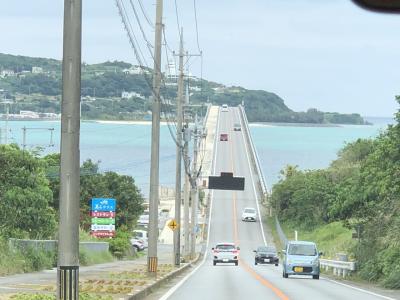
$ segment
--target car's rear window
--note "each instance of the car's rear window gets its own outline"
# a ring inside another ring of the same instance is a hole
[[[273,247],[259,247],[258,250],[258,252],[265,252],[272,253],[276,253],[276,249]]]
[[[314,245],[300,244],[290,244],[289,247],[288,253],[291,255],[313,256],[317,255],[316,254],[316,248]]]
[[[228,244],[221,244],[219,245],[218,246],[217,244],[216,249],[220,250],[224,250],[228,251],[233,250],[236,248],[232,245]]]
[[[245,209],[245,211],[244,209],[245,213],[255,213],[255,209]]]

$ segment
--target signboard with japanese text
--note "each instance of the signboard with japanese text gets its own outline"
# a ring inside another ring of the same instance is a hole
[[[115,236],[115,231],[94,231],[90,234],[93,236],[100,237],[106,237],[110,238]]]
[[[91,203],[91,209],[90,213],[91,219],[91,235],[101,238],[110,238],[115,236],[116,210],[116,200],[109,198],[92,198]]]
[[[97,230],[104,231],[115,231],[115,225],[104,225],[92,224],[91,226],[91,230],[94,231],[99,231]]]
[[[116,208],[116,201],[115,199],[105,198],[93,198],[92,201],[91,209],[92,211],[103,212],[115,212]]]
[[[115,218],[116,215],[115,212],[103,212],[91,211],[90,214],[91,217],[102,218]]]
[[[91,221],[92,224],[107,225],[111,225],[115,224],[115,218],[93,218],[91,219],[92,223]]]

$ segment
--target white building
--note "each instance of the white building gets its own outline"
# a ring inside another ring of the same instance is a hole
[[[147,74],[151,73],[148,70],[144,69],[143,69],[139,66],[132,66],[132,67],[128,69],[124,69],[122,70],[124,74],[134,75],[138,75],[143,73]]]
[[[35,74],[39,74],[43,73],[43,69],[42,67],[38,67],[34,66],[33,68],[32,66],[32,73]]]
[[[196,86],[190,86],[190,91],[194,91],[199,92],[201,91],[201,88]]]
[[[123,99],[127,99],[136,98],[145,99],[145,97],[140,94],[136,92],[129,92],[123,91],[121,95],[122,100]]]
[[[0,77],[4,78],[7,77],[15,76],[15,72],[13,70],[5,69],[6,70],[2,70],[0,74]]]
[[[19,116],[22,118],[36,119],[36,118],[38,119],[39,118],[39,114],[35,112],[31,111],[25,111],[21,110]]]

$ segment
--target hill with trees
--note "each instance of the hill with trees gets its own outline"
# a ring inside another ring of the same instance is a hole
[[[400,289],[400,235],[400,176],[400,110],[396,116],[397,124],[391,125],[375,139],[360,139],[352,143],[347,144],[338,154],[338,159],[332,162],[329,168],[321,170],[301,171],[291,165],[281,172],[283,176],[281,181],[273,187],[271,201],[281,221],[303,231],[311,231],[323,228],[337,222],[359,234],[359,241],[347,250],[358,261],[358,275],[365,280],[381,283],[384,287]],[[332,232],[328,236],[331,241],[336,237]],[[400,96],[396,99],[400,104]]]
[[[116,61],[90,65],[82,63],[82,117],[89,119],[142,119],[151,107],[151,79],[152,70],[148,69],[140,73],[140,68],[125,62]],[[187,80],[192,103],[199,104],[211,103],[220,105],[225,104],[236,106],[244,102],[249,122],[271,122],[329,124],[367,124],[359,114],[325,113],[313,108],[303,112],[295,112],[286,106],[283,99],[276,94],[261,90],[250,90],[240,87],[230,87],[203,79],[190,76]],[[45,112],[60,113],[61,85],[61,61],[43,58],[35,58],[5,54],[0,54],[0,91],[5,97],[14,101],[11,109],[11,113],[17,113],[21,110],[33,110],[37,112]],[[168,106],[165,110],[173,113],[177,90],[175,76],[164,76],[164,84],[162,88],[162,94]],[[124,97],[123,92],[128,92]]]

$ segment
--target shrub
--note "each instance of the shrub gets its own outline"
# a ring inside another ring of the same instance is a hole
[[[116,236],[110,242],[110,250],[112,254],[119,258],[120,258],[130,251],[131,247],[130,240],[130,233],[127,231],[125,231],[122,229],[118,230],[117,231]]]

